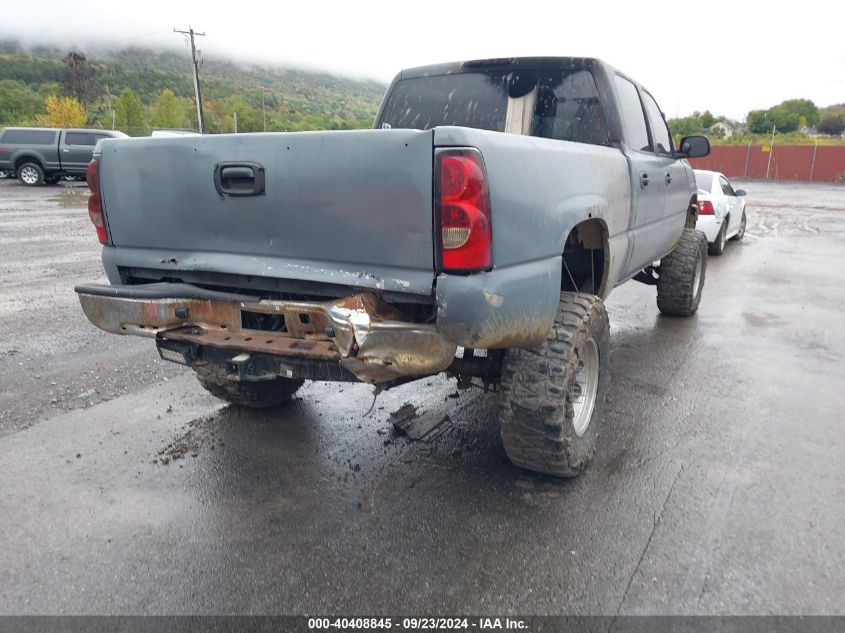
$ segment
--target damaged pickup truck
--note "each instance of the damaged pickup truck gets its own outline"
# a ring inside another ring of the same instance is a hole
[[[706,238],[694,230],[697,209],[694,175],[685,158],[709,153],[705,137],[686,137],[677,150],[654,98],[638,84],[599,60],[576,58],[516,58],[446,64],[402,71],[390,85],[372,130],[199,136],[162,139],[121,139],[101,141],[88,170],[89,214],[103,247],[102,259],[110,285],[82,285],[75,288],[89,321],[108,332],[151,337],[163,359],[188,365],[212,394],[240,406],[274,406],[290,398],[305,380],[360,381],[384,388],[446,371],[465,383],[475,378],[498,385],[500,433],[508,456],[518,466],[559,476],[578,476],[593,455],[609,386],[609,324],[603,301],[615,286],[632,279],[656,285],[658,309],[670,315],[693,315],[700,302],[706,263]]]

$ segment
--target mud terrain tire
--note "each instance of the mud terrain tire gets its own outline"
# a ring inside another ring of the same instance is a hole
[[[263,381],[249,382],[239,382],[230,380],[226,378],[221,367],[210,363],[195,363],[193,368],[201,385],[210,393],[216,397],[238,406],[250,408],[269,408],[278,406],[289,400],[304,382],[300,380],[281,378]]]
[[[601,299],[591,294],[562,292],[554,326],[544,342],[536,348],[507,350],[503,363],[498,415],[502,440],[507,455],[515,465],[534,471],[560,477],[575,477],[582,473],[594,454],[609,387],[609,361],[610,339],[608,316]],[[583,413],[585,404],[578,404],[582,393],[586,396],[581,401],[594,404]],[[595,371],[594,380],[583,380],[593,367]],[[594,400],[588,396],[594,390]]]
[[[708,243],[705,234],[697,230],[685,229],[674,250],[661,260],[657,285],[657,305],[662,314],[679,316],[689,316],[695,313],[699,306],[705,279]]]

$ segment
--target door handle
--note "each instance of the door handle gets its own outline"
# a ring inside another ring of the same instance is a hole
[[[641,172],[640,176],[640,180],[641,188],[645,188],[648,187],[649,183],[649,177],[647,173],[645,172]]]
[[[62,152],[67,153],[71,152],[70,151],[69,149],[62,149]]]
[[[215,165],[214,174],[214,185],[218,195],[222,198],[227,195],[235,197],[265,195],[265,171],[262,165],[254,162],[223,162]]]
[[[672,179],[672,177],[670,173],[668,171],[665,175],[665,183],[667,186],[671,185]]]

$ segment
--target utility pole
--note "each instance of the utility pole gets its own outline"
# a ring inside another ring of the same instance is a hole
[[[194,37],[205,36],[205,33],[195,32],[190,25],[188,31],[173,29],[175,33],[183,34],[190,42],[193,66],[193,73],[198,122],[198,130],[200,134],[204,134],[204,121],[198,69],[197,52]]]
[[[238,123],[237,112],[233,112],[234,132],[234,133],[238,133],[238,129],[237,125]]]
[[[772,156],[774,148],[774,143],[775,137],[776,127],[777,126],[773,125],[772,135],[771,139],[771,143],[769,149],[769,156],[766,177],[767,181],[769,179],[770,169],[771,168]]]
[[[262,99],[262,103],[263,125],[263,131],[265,132],[267,131],[266,124],[266,114],[265,105],[264,94],[262,91],[261,95]]]

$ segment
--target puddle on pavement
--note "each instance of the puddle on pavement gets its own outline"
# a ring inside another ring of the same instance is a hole
[[[780,326],[785,322],[773,315],[765,314],[758,314],[744,311],[743,316],[746,322],[750,326],[763,328]]]
[[[50,202],[54,203],[63,208],[82,208],[86,207],[88,198],[87,189],[80,188],[78,189],[73,189],[62,192],[49,198]]]

